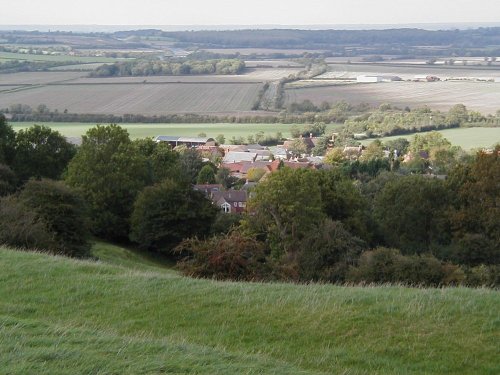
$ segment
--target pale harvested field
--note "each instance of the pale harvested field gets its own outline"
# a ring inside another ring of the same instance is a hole
[[[137,84],[103,85],[54,85],[41,87],[10,93],[0,93],[0,108],[20,103],[35,107],[42,103],[47,105],[50,109],[62,111],[66,109],[72,113],[127,114],[143,114],[148,115],[172,113],[231,113],[250,110],[259,90],[262,85],[253,83],[229,84],[193,84],[141,85]]]
[[[250,79],[270,81],[279,80],[290,75],[296,74],[305,69],[299,68],[278,68],[270,69],[261,68],[248,72],[242,76]]]
[[[297,55],[305,53],[321,53],[327,50],[302,49],[283,49],[261,48],[216,48],[212,49],[208,48],[209,49],[205,48],[202,50],[210,52],[224,54],[232,54],[239,53],[243,55],[247,55],[256,54],[256,55],[263,54],[272,54],[279,53],[284,54]]]
[[[21,73],[0,74],[0,84],[11,85],[36,84],[44,84],[56,82],[60,82],[64,81],[71,80],[81,77],[88,73],[82,72],[23,72]]]
[[[245,75],[187,75],[185,76],[141,76],[119,77],[92,78],[88,77],[83,77],[70,82],[72,84],[116,84],[133,83],[137,84],[142,83],[162,83],[166,84],[179,83],[195,83],[206,84],[215,83],[213,84],[222,83],[254,82],[259,83],[263,81],[261,78]]]
[[[73,70],[78,71],[91,71],[102,65],[109,65],[109,63],[85,63],[83,64],[76,64],[66,65],[54,67],[49,69],[51,71],[69,71]]]
[[[456,104],[461,103],[472,109],[479,111],[485,114],[495,113],[500,107],[500,83],[462,82],[440,82],[428,83],[406,82],[393,82],[389,83],[341,85],[336,86],[290,89],[286,90],[286,103],[299,102],[308,99],[319,105],[322,101],[335,102],[342,100],[355,104],[363,102],[377,106],[383,103],[388,103],[399,106],[409,106],[413,108],[426,105],[439,110],[446,110]]]
[[[299,67],[302,65],[298,63],[293,61],[283,60],[246,60],[245,63],[246,67],[250,68],[254,67],[265,66],[269,66],[275,68],[287,66],[285,67]]]
[[[248,69],[244,74],[234,75],[196,75],[174,76],[145,76],[123,77],[117,77],[95,78],[83,77],[70,82],[75,84],[88,83],[96,84],[101,83],[107,84],[114,83],[140,83],[144,82],[153,83],[219,83],[256,82],[279,80],[292,74],[295,74],[304,69],[291,67],[293,68],[254,68]]]
[[[444,79],[451,77],[466,77],[489,78],[500,78],[500,69],[488,69],[468,68],[457,66],[453,68],[447,67],[438,67],[426,65],[402,66],[393,66],[370,64],[329,64],[330,72],[325,73],[324,77],[331,77],[340,78],[353,77],[355,78],[359,75],[375,74],[394,75],[401,77],[403,79],[411,79],[418,75],[434,75]]]
[[[0,85],[0,92],[8,91],[19,88],[19,86],[5,85]]]

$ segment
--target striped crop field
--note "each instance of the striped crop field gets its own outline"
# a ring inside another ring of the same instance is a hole
[[[286,103],[301,102],[307,99],[319,104],[324,101],[333,102],[344,100],[352,104],[366,103],[376,106],[386,103],[402,107],[408,106],[412,108],[424,106],[441,110],[447,110],[455,104],[464,104],[470,109],[476,110],[484,114],[491,114],[500,109],[500,83],[485,82],[392,82],[385,83],[340,85],[320,87],[290,88],[286,90]]]
[[[250,111],[262,84],[249,82],[237,84],[228,83],[214,84],[204,84],[198,83],[188,84],[176,83],[160,85],[145,84],[71,85],[51,85],[10,93],[0,94],[0,108],[7,108],[12,105],[20,103],[35,107],[42,103],[47,105],[50,109],[62,111],[66,109],[72,113],[111,114],[140,114],[149,115],[175,113],[233,113],[241,111]]]

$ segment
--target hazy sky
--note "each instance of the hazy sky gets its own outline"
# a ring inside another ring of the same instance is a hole
[[[10,0],[0,0],[0,7],[5,11],[0,24],[38,24],[59,25],[82,24],[109,25],[234,25],[255,25],[274,24],[290,25],[381,24],[492,22],[500,22],[500,0],[494,0],[307,0],[176,0]]]

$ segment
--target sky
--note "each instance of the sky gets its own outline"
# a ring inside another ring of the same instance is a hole
[[[0,0],[0,6],[5,12],[0,24],[5,25],[187,25],[282,25],[393,24],[432,23],[472,23],[499,22],[500,8],[500,0],[307,0],[247,0],[243,1],[231,0],[49,0]]]

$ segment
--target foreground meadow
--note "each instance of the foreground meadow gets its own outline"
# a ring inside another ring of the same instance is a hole
[[[197,374],[496,374],[500,371],[498,340],[500,330],[500,294],[496,290],[459,288],[427,289],[395,287],[344,287],[329,285],[304,285],[221,282],[186,278],[154,261],[121,248],[100,244],[93,251],[101,262],[79,261],[39,254],[0,249],[0,367],[4,373],[17,374],[117,373],[126,374],[190,373]]]

